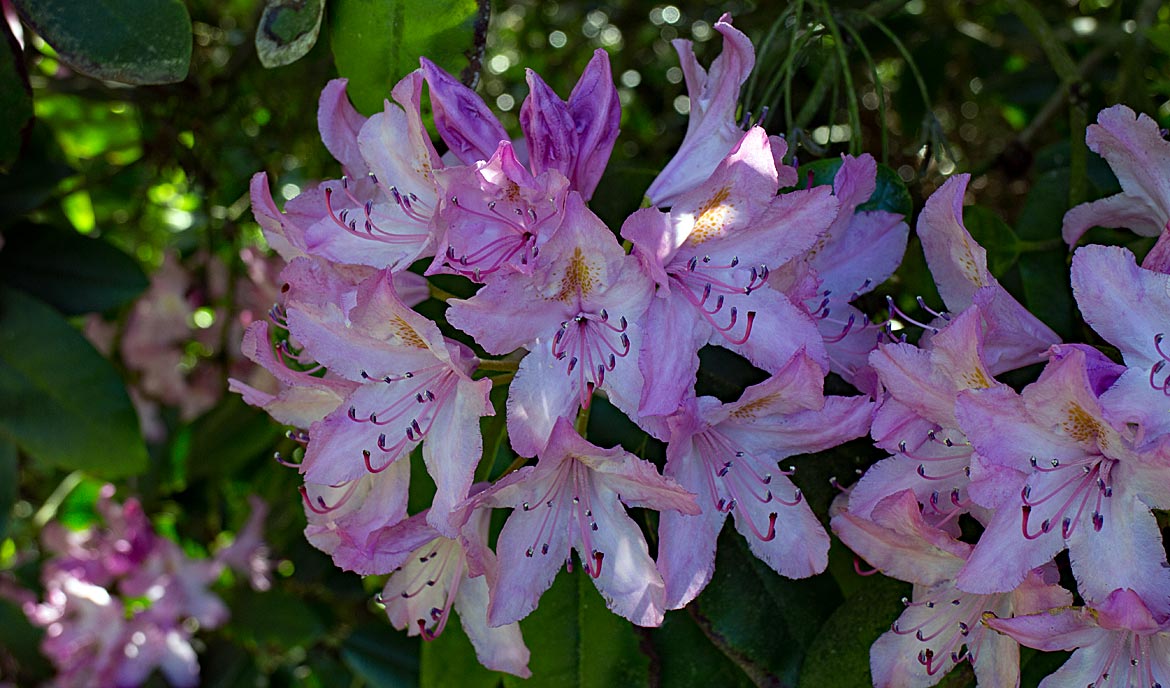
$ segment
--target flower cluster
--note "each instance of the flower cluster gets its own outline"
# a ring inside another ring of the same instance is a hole
[[[876,686],[933,686],[959,662],[971,660],[981,686],[1019,685],[1019,643],[1042,650],[1076,650],[1064,666],[1040,686],[1170,686],[1170,569],[1154,510],[1170,508],[1170,347],[1163,343],[1170,324],[1170,276],[1166,257],[1170,197],[1165,188],[1170,149],[1154,121],[1117,105],[1104,111],[1086,135],[1090,146],[1110,163],[1122,185],[1122,194],[1072,208],[1065,217],[1064,236],[1073,246],[1091,226],[1125,227],[1160,238],[1141,266],[1126,248],[1092,245],[1075,250],[1071,272],[1073,291],[1086,322],[1122,355],[1120,364],[1087,344],[1062,343],[1002,289],[988,271],[985,251],[974,242],[961,221],[966,175],[952,177],[926,203],[916,228],[948,312],[938,314],[918,344],[884,343],[869,357],[883,392],[870,435],[889,456],[871,467],[837,505],[832,528],[851,549],[886,574],[916,584],[899,620],[871,648],[871,668]],[[1043,362],[1038,378],[1018,391],[995,378],[1006,371]],[[1072,592],[1060,586],[1056,556],[1066,549],[1082,606],[1074,607]],[[962,537],[961,518],[970,518],[978,538]]]
[[[41,533],[45,550],[53,555],[41,569],[45,600],[39,603],[31,593],[20,591],[25,612],[32,622],[46,630],[41,648],[57,670],[53,686],[139,686],[158,668],[173,686],[194,686],[199,684],[199,668],[193,641],[196,631],[219,627],[230,615],[225,603],[209,589],[227,565],[249,577],[254,586],[267,587],[267,562],[260,533],[267,507],[260,500],[252,499],[252,517],[233,543],[211,559],[191,559],[177,544],[155,533],[138,500],[130,499],[120,505],[112,501],[113,486],[103,487],[96,505],[103,526],[74,532],[53,521]]]
[[[366,119],[349,106],[343,80],[331,81],[320,97],[319,122],[323,140],[345,175],[306,191],[278,210],[263,172],[252,181],[253,208],[271,246],[287,260],[280,303],[244,334],[244,351],[280,381],[273,393],[233,380],[233,389],[286,425],[304,446],[300,462],[308,539],[343,568],[365,575],[391,574],[380,599],[393,625],[430,640],[444,629],[453,607],[485,666],[526,677],[528,654],[516,623],[532,611],[560,568],[578,565],[591,576],[610,609],[638,625],[659,625],[666,610],[687,605],[712,578],[717,534],[729,514],[758,557],[785,577],[808,577],[826,569],[829,537],[779,462],[865,435],[875,406],[869,396],[824,396],[824,379],[831,370],[869,390],[875,378],[865,358],[882,332],[848,303],[886,279],[899,264],[909,231],[901,216],[883,211],[854,212],[874,191],[876,166],[871,157],[844,158],[833,185],[797,190],[798,171],[784,163],[786,141],[736,118],[738,92],[755,62],[751,42],[725,18],[716,24],[725,48],[707,70],[698,64],[686,40],[678,43],[694,114],[680,151],[647,192],[652,204],[610,228],[588,207],[619,132],[620,108],[606,53],[598,50],[566,101],[529,71],[530,94],[519,111],[523,138],[514,142],[476,94],[426,60],[394,88],[384,110]],[[669,448],[664,470],[622,449],[597,447],[582,436],[587,410],[599,394]],[[730,404],[694,393],[700,349],[708,344],[734,350],[769,376]],[[488,392],[508,383],[504,424],[519,461],[492,484],[480,482],[496,457],[484,455],[479,419],[496,414]],[[478,286],[469,298],[446,298],[445,319],[461,336],[411,309],[430,295],[427,278],[443,274]],[[409,515],[410,454],[418,449],[437,490],[429,510]],[[627,507],[661,511],[655,553]],[[435,149],[421,115],[423,84],[446,155]],[[488,515],[495,508],[512,509],[493,551],[489,546]],[[864,243],[873,260],[851,259]]]
[[[1084,247],[1073,258],[1073,284],[1085,319],[1125,357],[1122,365],[1084,344],[1066,344],[1000,286],[962,219],[968,176],[953,176],[925,202],[916,230],[946,308],[919,324],[890,304],[889,321],[878,323],[852,303],[891,276],[901,262],[910,228],[896,212],[861,209],[877,187],[873,158],[842,156],[831,185],[812,186],[786,161],[787,143],[737,114],[739,92],[754,64],[753,46],[725,15],[716,25],[724,51],[704,70],[686,41],[677,41],[692,115],[682,146],[647,190],[647,206],[610,228],[588,208],[618,133],[620,112],[606,54],[598,50],[566,102],[529,71],[530,94],[519,111],[523,138],[514,142],[476,94],[426,60],[395,87],[383,111],[365,119],[348,104],[343,79],[326,86],[318,110],[322,139],[345,173],[276,208],[263,172],[252,180],[253,208],[271,246],[287,260],[279,304],[244,334],[244,353],[274,374],[279,387],[269,393],[233,380],[246,401],[264,408],[304,445],[300,470],[308,539],[347,571],[389,577],[380,599],[393,625],[430,640],[441,632],[455,609],[484,666],[526,677],[528,656],[517,622],[532,612],[562,566],[584,568],[612,611],[639,625],[659,625],[666,610],[687,606],[712,579],[717,537],[729,514],[754,555],[781,575],[800,579],[826,570],[830,540],[783,461],[868,435],[886,455],[836,502],[831,526],[840,539],[879,570],[917,585],[899,622],[873,646],[871,667],[878,686],[930,686],[961,661],[971,660],[982,685],[1013,686],[1018,679],[1018,646],[1084,648],[1048,683],[1094,685],[1115,676],[1125,685],[1170,685],[1165,658],[1170,622],[1170,571],[1152,510],[1170,506],[1170,342],[1163,341],[1170,317],[1170,229],[1140,267],[1125,248]],[[1069,212],[1065,235],[1073,243],[1091,225],[1116,224],[1155,234],[1170,220],[1170,184],[1161,184],[1170,149],[1151,122],[1119,107],[1104,112],[1088,140],[1116,168],[1124,193]],[[663,469],[618,447],[598,448],[584,437],[588,408],[601,395],[667,448]],[[695,394],[700,350],[720,346],[742,356],[767,376],[732,402]],[[508,384],[504,426],[519,461],[488,484],[496,455],[485,456],[479,421],[497,412],[489,393]],[[409,514],[410,456],[417,449],[437,490],[429,510]],[[1055,555],[1067,548],[1083,608],[1057,582]],[[653,552],[627,507],[660,511]],[[996,376],[1043,363],[1038,379],[1018,392]],[[431,321],[412,308],[434,294],[446,301],[443,322]],[[446,155],[439,155],[422,120],[423,84]],[[467,283],[470,296],[457,299],[427,282],[435,276]],[[492,549],[487,515],[495,508],[512,509]],[[825,396],[830,372],[859,390],[859,396]],[[895,319],[922,327],[916,344],[894,336]]]

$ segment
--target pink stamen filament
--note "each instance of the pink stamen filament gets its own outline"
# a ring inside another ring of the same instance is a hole
[[[594,488],[590,469],[579,461],[571,458],[563,462],[554,475],[547,491],[535,505],[525,501],[521,508],[525,511],[531,511],[543,505],[548,511],[541,523],[533,543],[525,552],[525,557],[533,557],[538,551],[543,557],[549,553],[549,545],[545,532],[555,532],[563,508],[568,512],[565,527],[569,528],[569,539],[580,555],[585,569],[592,577],[597,578],[601,575],[604,554],[593,547],[592,533],[599,529],[593,514],[591,500]],[[566,560],[567,569],[572,572],[571,558]]]
[[[470,215],[486,220],[491,228],[504,227],[506,233],[467,253],[459,254],[455,247],[449,245],[446,251],[447,264],[457,272],[479,276],[493,273],[512,261],[519,252],[521,264],[526,265],[539,254],[536,245],[539,225],[553,215],[555,210],[542,218],[531,205],[525,208],[511,207],[512,212],[520,221],[515,220],[507,213],[497,209],[498,200],[487,203],[488,213],[473,209],[459,203],[459,198],[452,196],[451,203]]]
[[[551,341],[551,352],[557,360],[569,359],[565,375],[571,375],[576,371],[579,400],[582,407],[588,407],[594,390],[604,384],[605,374],[614,370],[619,358],[627,357],[631,348],[631,343],[626,333],[627,323],[624,317],[620,319],[620,327],[610,322],[608,313],[604,310],[597,314],[583,313],[563,322]]]
[[[1071,535],[1080,521],[1093,491],[1092,486],[1096,487],[1096,501],[1092,517],[1092,524],[1095,531],[1100,531],[1105,523],[1101,508],[1103,499],[1112,495],[1112,489],[1109,478],[1114,461],[1103,457],[1093,457],[1087,462],[1060,464],[1055,461],[1052,469],[1037,469],[1043,472],[1049,472],[1063,468],[1080,469],[1045,496],[1033,500],[1031,493],[1032,485],[1027,483],[1021,490],[1022,510],[1022,531],[1025,538],[1031,540],[1050,532],[1054,521],[1061,519],[1061,534],[1066,539]],[[1042,522],[1040,531],[1029,534],[1028,523],[1032,509],[1053,499],[1062,494],[1067,494],[1064,501],[1054,514]],[[1074,516],[1061,518],[1074,503],[1078,504]],[[1075,485],[1070,493],[1067,488]]]
[[[900,635],[914,634],[917,640],[924,643],[929,643],[943,635],[946,642],[939,648],[926,647],[918,654],[918,660],[927,670],[928,674],[932,675],[944,667],[947,659],[956,664],[966,659],[975,660],[982,635],[972,638],[970,633],[979,626],[985,599],[991,596],[958,593],[958,597],[941,603],[934,600],[907,603],[907,607],[925,607],[936,611],[911,628],[902,629],[896,621],[890,630]]]
[[[360,209],[364,216],[363,229],[358,229],[358,220],[349,217],[351,208],[345,208],[338,211],[334,209],[333,198],[334,190],[327,186],[324,191],[326,210],[331,220],[339,227],[348,233],[359,238],[394,244],[411,243],[419,242],[426,235],[418,233],[394,233],[379,227],[373,218],[374,203],[370,201],[362,203],[350,191],[348,178],[342,177],[342,184],[345,196],[354,206]],[[411,220],[424,226],[429,223],[429,218],[409,210],[409,205],[403,205],[401,196],[391,187],[400,206]]]
[[[309,496],[307,487],[303,485],[299,487],[299,492],[306,506],[313,512],[320,515],[330,514],[343,506],[350,498],[354,493],[359,482],[358,479],[330,487],[340,487],[343,485],[348,485],[347,489],[337,500],[334,504],[329,505],[320,494],[314,499]]]
[[[352,406],[347,410],[350,421],[359,424],[368,424],[380,427],[395,423],[403,427],[403,436],[391,444],[385,432],[378,436],[376,444],[379,451],[390,456],[389,460],[377,467],[373,464],[370,450],[363,450],[363,457],[368,473],[380,473],[390,466],[403,452],[407,446],[420,442],[427,436],[445,405],[454,396],[459,380],[458,374],[446,365],[441,363],[413,372],[409,372],[400,376],[388,376],[378,379],[363,373],[363,378],[392,386],[396,398],[380,411],[359,414],[356,408]],[[413,379],[414,384],[400,386],[395,383]]]
[[[736,306],[729,307],[729,324],[721,325],[713,317],[724,309],[726,295],[748,295],[765,284],[769,273],[767,266],[751,267],[747,285],[740,286],[732,283],[731,279],[717,279],[711,273],[729,272],[739,265],[738,258],[733,258],[727,265],[712,265],[710,257],[705,255],[702,259],[695,256],[685,263],[676,262],[667,267],[668,276],[673,279],[683,295],[716,330],[732,345],[740,345],[746,342],[750,336],[756,314],[754,310],[747,313],[745,330],[742,336],[737,338],[730,334],[738,322],[738,310]],[[707,305],[712,294],[716,296],[714,305],[709,309]]]
[[[1157,376],[1167,368],[1167,363],[1170,363],[1170,354],[1161,347],[1164,340],[1164,333],[1157,333],[1153,339],[1155,350],[1161,359],[1157,361],[1152,365],[1149,376],[1149,384],[1154,389],[1163,392],[1165,395],[1170,396],[1170,371],[1167,371],[1166,377],[1160,383],[1156,380]]]
[[[804,500],[800,489],[795,489],[793,501],[788,501],[774,495],[770,487],[773,477],[770,473],[760,474],[755,467],[759,460],[738,448],[726,436],[711,428],[694,436],[696,449],[706,468],[705,474],[711,497],[717,509],[726,513],[732,512],[749,497],[763,504],[768,504],[774,501],[784,506],[793,507]],[[736,519],[742,518],[754,535],[762,541],[772,541],[775,537],[778,512],[769,512],[767,528],[761,530],[752,517],[752,509],[741,509],[736,512]]]

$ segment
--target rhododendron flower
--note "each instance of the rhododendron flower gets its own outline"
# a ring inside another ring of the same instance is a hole
[[[532,173],[538,176],[549,170],[557,171],[587,200],[591,197],[605,167],[617,136],[620,119],[620,105],[610,70],[608,53],[598,48],[567,101],[561,101],[534,71],[526,70],[530,93],[520,108],[520,118]],[[453,155],[466,165],[490,158],[502,141],[510,141],[505,130],[476,93],[423,57],[422,71],[429,86],[436,130],[449,147]]]
[[[990,372],[996,374],[1040,362],[1042,353],[1060,340],[1057,335],[1016,301],[998,282],[987,268],[986,251],[976,243],[963,224],[963,200],[970,174],[959,174],[951,177],[926,200],[916,228],[930,269],[945,304],[950,311],[959,312],[974,303],[979,303],[987,328],[984,349],[984,359]]]
[[[1044,564],[1067,546],[1080,593],[1087,601],[1101,601],[1118,586],[1129,587],[1142,596],[1156,613],[1170,613],[1170,574],[1157,523],[1150,509],[1170,507],[1170,457],[1167,443],[1148,451],[1137,450],[1103,417],[1098,395],[1116,379],[1121,367],[1087,347],[1057,347],[1040,378],[1018,395],[1005,387],[961,392],[956,411],[960,425],[983,461],[1017,471],[1025,480],[1004,479],[996,511],[957,581],[961,588],[977,594],[1013,590],[1031,568]]]
[[[1028,571],[1016,589],[992,594],[970,594],[956,586],[955,578],[971,552],[971,546],[928,524],[922,516],[916,497],[908,489],[881,500],[871,511],[872,521],[846,511],[832,518],[832,528],[847,546],[888,576],[915,583],[913,600],[905,600],[907,607],[889,631],[881,636],[870,649],[870,665],[875,686],[882,688],[926,688],[936,684],[961,661],[971,661],[981,687],[1014,688],[1019,685],[1019,652],[1015,641],[989,631],[981,622],[986,612],[1004,616],[1031,613],[1070,603],[1073,596],[1040,571]]]
[[[689,398],[668,421],[671,430],[665,474],[700,496],[702,514],[664,512],[660,519],[658,564],[666,585],[666,604],[670,609],[685,606],[709,583],[714,569],[717,537],[729,513],[734,516],[735,527],[747,540],[750,551],[779,573],[790,578],[804,578],[823,571],[827,564],[829,536],[789,478],[790,472],[778,468],[776,462],[797,454],[821,451],[867,433],[873,405],[866,397],[823,397],[823,369],[801,351],[784,368],[765,382],[747,388],[737,402],[724,404],[711,397]]]
[[[318,117],[323,140],[348,173],[339,180],[328,181],[289,200],[283,214],[277,210],[269,192],[266,175],[262,172],[253,177],[251,189],[253,211],[269,242],[287,260],[310,254],[341,263],[386,268],[405,267],[432,246],[431,219],[437,200],[432,170],[443,167],[421,121],[420,108],[422,77],[418,70],[404,77],[394,88],[384,110],[363,121],[343,96],[345,81],[333,81],[321,95]]]
[[[988,618],[985,624],[1025,645],[1047,652],[1073,650],[1073,654],[1061,668],[1041,681],[1039,688],[1060,688],[1066,686],[1124,686],[1138,688],[1154,688],[1170,685],[1170,622],[1165,615],[1152,611],[1142,597],[1130,589],[1117,589],[1098,603],[1083,607],[1067,608],[1009,618]]]
[[[831,370],[864,392],[875,394],[876,377],[868,363],[869,353],[877,346],[879,329],[850,302],[875,288],[891,276],[901,262],[907,243],[909,228],[901,214],[879,210],[857,211],[858,207],[869,200],[876,188],[876,163],[870,154],[857,157],[845,155],[833,181],[833,192],[840,205],[837,215],[827,230],[808,251],[782,268],[771,271],[769,285],[785,294],[813,317],[824,339]]]
[[[1063,221],[1063,237],[1070,246],[1075,245],[1084,233],[1093,226],[1129,229],[1143,236],[1165,235],[1170,216],[1170,143],[1164,138],[1158,122],[1144,114],[1137,114],[1127,106],[1119,104],[1100,111],[1097,123],[1088,126],[1085,138],[1089,148],[1106,159],[1121,185],[1121,193],[1074,207],[1067,212]]]
[[[392,573],[379,597],[392,624],[400,630],[432,640],[442,633],[454,609],[482,664],[490,669],[507,672],[526,678],[532,674],[528,668],[529,653],[516,622],[491,628],[487,622],[490,583],[496,578],[496,558],[487,545],[490,509],[476,507],[477,501],[473,498],[459,507],[453,520],[462,523],[457,538],[447,538],[427,524],[424,512],[381,531],[374,555],[376,571]]]
[[[436,325],[408,308],[396,295],[390,272],[380,270],[351,291],[332,273],[301,257],[289,265],[284,274],[290,286],[285,307],[289,332],[329,372],[358,385],[339,407],[309,428],[309,438],[301,468],[308,482],[335,487],[388,468],[422,442],[424,459],[437,487],[430,523],[446,533],[452,528],[443,521],[454,506],[466,497],[482,447],[477,418],[495,413],[488,398],[492,381],[470,379],[477,362],[464,345],[444,339]]]
[[[41,649],[58,670],[53,686],[137,686],[145,682],[157,667],[173,686],[194,686],[199,684],[199,665],[191,642],[195,628],[213,629],[228,619],[228,608],[209,588],[225,566],[234,564],[230,548],[213,559],[200,560],[187,557],[176,543],[155,534],[138,500],[130,499],[120,506],[112,501],[113,487],[108,485],[101,489],[95,508],[103,520],[102,526],[73,532],[56,523],[48,524],[42,534],[45,549],[54,556],[41,569],[46,601],[27,600],[23,609],[33,623],[46,629]],[[242,547],[260,547],[259,525],[264,515],[263,504],[254,500],[252,517],[241,533]]]
[[[1127,369],[1101,398],[1104,414],[1119,428],[1127,428],[1127,438],[1140,448],[1162,441],[1170,432],[1170,287],[1170,275],[1141,268],[1136,265],[1133,254],[1121,247],[1087,246],[1078,250],[1073,258],[1072,283],[1075,297],[1085,320],[1110,343],[1119,348]]]
[[[505,267],[525,273],[530,272],[537,254],[563,221],[569,182],[557,169],[547,170],[535,177],[519,162],[511,143],[503,141],[489,159],[472,165],[449,168],[435,173],[440,195],[438,219],[443,232],[438,240],[436,256],[427,273],[439,272],[444,269],[464,275],[478,282],[490,281],[498,271]]]
[[[678,53],[689,97],[690,109],[687,131],[675,155],[654,180],[645,194],[656,207],[673,206],[682,195],[698,186],[714,171],[720,160],[727,156],[743,135],[743,131],[737,122],[736,114],[739,91],[754,67],[754,49],[748,37],[731,24],[731,16],[725,13],[712,27],[724,37],[723,51],[712,63],[709,71],[702,68],[695,57],[692,41],[677,38],[671,42]],[[782,186],[794,185],[795,174],[781,182]],[[777,158],[784,155],[782,149]]]
[[[992,481],[991,489],[998,487],[997,470],[1009,470],[972,461],[972,450],[954,414],[958,393],[965,389],[1008,388],[994,379],[982,358],[986,337],[981,309],[973,305],[952,319],[921,348],[905,343],[882,344],[869,358],[887,396],[875,414],[872,431],[876,446],[893,454],[869,468],[850,492],[849,511],[865,518],[882,499],[909,488],[924,506],[924,518],[933,525],[957,534],[957,517],[972,508],[967,492],[970,481]],[[980,483],[970,489],[982,489]]]
[[[661,477],[653,465],[618,448],[601,449],[581,438],[567,419],[559,418],[536,466],[523,468],[505,477],[479,495],[484,505],[514,508],[498,539],[499,574],[491,590],[488,625],[498,626],[522,619],[536,608],[539,598],[552,582],[562,564],[572,567],[570,548],[574,550],[612,611],[641,626],[656,626],[662,623],[664,611],[664,586],[638,525],[626,514],[622,505],[699,514],[694,497],[668,478]]]
[[[720,344],[742,354],[765,371],[776,372],[801,348],[827,368],[822,339],[810,317],[767,284],[768,272],[811,247],[836,216],[837,203],[827,186],[776,195],[779,177],[765,131],[756,127],[748,131],[705,183],[679,197],[668,214],[649,207],[633,214],[622,227],[622,235],[634,245],[634,253],[659,288],[646,316],[640,363],[645,381],[639,411],[647,416],[672,414],[693,384],[698,366],[697,350],[707,343]]]
[[[490,353],[504,354],[523,346],[529,349],[512,383],[508,403],[508,430],[513,448],[522,456],[534,456],[543,448],[558,417],[572,418],[580,407],[588,405],[594,390],[604,390],[616,406],[634,418],[644,386],[638,363],[639,344],[644,336],[640,321],[654,286],[598,217],[588,210],[574,191],[567,201],[564,226],[545,246],[530,275],[516,273],[499,277],[467,301],[452,300],[447,320],[470,334]]]

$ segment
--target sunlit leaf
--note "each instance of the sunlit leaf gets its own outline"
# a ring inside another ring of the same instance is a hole
[[[388,98],[392,88],[403,76],[419,67],[419,57],[425,56],[457,77],[470,65],[469,57],[476,52],[476,28],[480,15],[477,0],[336,0],[330,4],[330,38],[338,73],[349,80],[347,92],[357,109],[368,114],[382,109],[383,99]]]
[[[32,94],[23,60],[17,43],[6,23],[0,21],[0,172],[6,172],[18,156],[27,127],[33,115]]]
[[[265,67],[272,68],[290,64],[305,55],[316,44],[323,16],[325,4],[324,0],[268,0],[257,28],[255,42],[259,59]]]
[[[51,305],[66,315],[105,311],[130,303],[148,287],[148,279],[137,262],[106,241],[83,236],[70,229],[25,223],[5,231],[4,251],[0,251],[0,282],[22,289]]]
[[[877,167],[875,190],[867,201],[857,207],[857,211],[865,211],[880,210],[899,214],[909,217],[912,210],[912,202],[908,189],[896,171],[889,167],[879,163]],[[843,162],[842,158],[831,158],[800,165],[798,169],[799,179],[797,188],[807,188],[811,177],[812,186],[831,185]]]
[[[0,435],[14,442],[35,459],[67,469],[82,469],[107,478],[141,473],[147,465],[147,453],[134,408],[116,371],[69,323],[47,305],[19,291],[8,287],[0,289]]]
[[[532,677],[526,681],[506,674],[504,682],[508,688],[577,686],[583,688],[635,687],[648,685],[651,659],[639,650],[641,639],[630,623],[608,610],[604,600],[580,567],[575,566],[572,573],[562,571],[541,598],[538,608],[520,623],[526,643],[532,654],[530,662]]]
[[[192,50],[192,33],[190,17],[184,4],[178,0],[154,0],[147,2],[131,0],[12,0],[23,19],[76,70],[93,77],[137,85],[174,83],[186,79]]]

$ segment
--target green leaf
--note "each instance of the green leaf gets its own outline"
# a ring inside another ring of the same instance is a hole
[[[751,553],[743,537],[728,522],[719,538],[715,569],[711,582],[692,604],[698,621],[725,654],[758,684],[765,682],[792,685],[822,623],[841,601],[840,592],[831,576],[821,575],[801,580],[783,578]]]
[[[19,469],[16,445],[0,437],[0,541],[6,536],[11,518],[13,507],[18,498],[19,478]]]
[[[445,627],[442,634],[432,641],[423,643],[420,660],[420,687],[425,688],[446,688],[450,686],[459,686],[463,688],[494,688],[500,684],[502,674],[487,669],[479,663],[475,651],[463,629],[461,623],[452,618]]]
[[[54,226],[23,223],[4,231],[5,248],[0,253],[0,281],[34,295],[68,316],[110,310],[131,302],[145,290],[149,282],[137,261],[106,241],[81,235],[75,231]]]
[[[872,683],[869,666],[869,650],[873,642],[889,629],[903,609],[902,598],[910,594],[912,587],[908,584],[878,575],[871,578],[868,584],[852,596],[829,617],[811,645],[800,675],[799,688],[868,688]]]
[[[425,56],[449,72],[457,76],[472,63],[468,58],[477,52],[477,23],[480,17],[476,0],[336,0],[331,3],[330,40],[339,75],[350,80],[346,91],[357,109],[367,115],[380,111],[393,86],[405,75],[419,67],[419,57]]]
[[[983,206],[974,205],[964,208],[963,215],[964,224],[976,242],[986,250],[989,270],[997,278],[1002,277],[1019,258],[1021,246],[1020,241],[1010,226],[992,210]]]
[[[247,405],[237,396],[231,395],[195,421],[190,428],[189,444],[176,443],[176,460],[186,464],[188,477],[194,479],[211,476],[231,476],[259,454],[271,452],[272,448],[283,431],[282,427],[274,423],[264,412]]]
[[[50,307],[10,287],[0,289],[0,435],[8,438],[37,460],[67,469],[82,469],[108,479],[142,472],[147,467],[147,453],[133,406],[115,369],[72,327]]]
[[[47,676],[51,671],[49,664],[39,650],[39,646],[45,631],[31,624],[27,617],[16,603],[0,598],[0,648],[3,648],[6,655],[17,661],[17,666],[34,675]]]
[[[293,594],[277,590],[265,592],[258,592],[247,589],[237,589],[229,598],[228,605],[232,611],[230,629],[235,637],[262,647],[274,647],[286,650],[295,647],[309,647],[315,643],[324,630],[324,624],[314,609]]]
[[[589,577],[576,565],[572,573],[562,571],[541,598],[538,608],[521,622],[521,630],[531,653],[530,667],[533,676],[526,680],[509,675],[504,676],[505,687],[548,687],[573,686],[584,688],[634,687],[648,685],[650,677],[650,659],[640,651],[641,638],[628,621],[610,612]]]
[[[717,685],[721,688],[749,688],[754,685],[748,676],[724,654],[719,651],[686,610],[667,612],[662,627],[651,631],[652,642],[658,659],[658,685],[676,688],[706,688]]]
[[[394,629],[384,622],[359,625],[344,641],[341,648],[341,655],[344,662],[353,672],[373,688],[407,688],[418,685],[419,665],[418,661],[420,640],[417,636],[412,638]]]
[[[309,52],[316,43],[319,33],[325,6],[324,0],[268,0],[258,25],[255,40],[258,56],[262,65],[271,68],[291,64]]]
[[[911,197],[905,184],[895,170],[878,162],[875,189],[868,200],[856,208],[857,212],[879,210],[900,214],[908,218],[913,208]],[[799,180],[796,188],[806,188],[809,184],[809,178],[811,174],[812,186],[833,185],[835,176],[844,161],[839,158],[830,158],[801,165],[798,169]]]
[[[92,77],[138,85],[174,83],[186,78],[191,57],[192,43],[191,21],[185,6],[180,0],[152,0],[148,3],[137,0],[12,0],[23,19],[73,68]]]
[[[41,120],[33,120],[23,153],[7,175],[0,173],[0,228],[7,226],[30,210],[35,209],[51,197],[59,182],[73,174],[74,170],[67,164],[50,128]]]
[[[22,144],[33,115],[32,93],[23,59],[21,55],[19,46],[6,23],[0,23],[0,97],[0,172],[6,172],[19,155]]]

